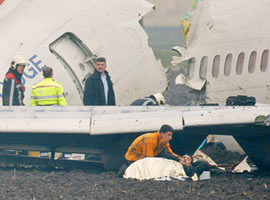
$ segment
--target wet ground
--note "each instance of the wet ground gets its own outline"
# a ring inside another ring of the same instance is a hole
[[[0,167],[0,199],[36,199],[127,199],[217,199],[270,199],[270,176],[266,174],[253,173],[235,174],[212,171],[210,180],[194,182],[170,181],[148,181],[128,180],[118,177],[116,172],[105,172],[101,169],[83,170],[78,169],[73,170],[48,169],[13,167]],[[223,150],[218,147],[209,147],[203,149],[218,163],[236,163],[246,156],[237,153],[233,153]]]

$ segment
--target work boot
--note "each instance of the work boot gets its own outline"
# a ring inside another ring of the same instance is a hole
[[[119,177],[123,177],[123,176],[125,172],[128,167],[128,165],[126,164],[122,164],[120,168],[119,167],[118,175]]]

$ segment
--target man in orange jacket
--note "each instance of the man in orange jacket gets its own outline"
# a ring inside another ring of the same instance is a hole
[[[161,157],[174,160],[180,162],[183,166],[187,176],[192,176],[196,173],[199,175],[204,171],[209,169],[210,167],[208,163],[202,161],[198,161],[195,163],[193,163],[193,158],[188,155],[180,156],[174,153],[170,147],[169,141],[171,141],[173,134],[173,128],[168,125],[162,125],[158,132],[151,133],[147,133],[140,136],[135,139],[128,149],[125,155],[126,163],[121,166],[118,173],[119,176],[122,177],[127,167],[132,163],[140,159],[147,157]]]
[[[147,133],[140,136],[135,139],[128,149],[128,150],[125,155],[126,159],[129,164],[140,159],[147,157],[155,157],[157,156],[178,161],[180,161],[180,156],[174,153],[170,147],[169,143],[172,138],[173,134],[173,129],[171,126],[167,125],[162,125],[160,129],[160,131],[152,133]]]

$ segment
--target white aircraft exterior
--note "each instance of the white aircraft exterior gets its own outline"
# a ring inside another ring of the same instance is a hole
[[[82,0],[78,1],[66,0],[43,1],[39,0],[30,1],[24,0],[12,1],[2,0],[0,4],[0,45],[5,50],[0,51],[0,63],[3,81],[4,72],[8,70],[12,56],[21,54],[28,58],[30,65],[24,74],[24,82],[27,90],[25,103],[29,105],[30,89],[32,84],[41,80],[41,73],[42,67],[48,65],[54,68],[55,79],[63,85],[66,92],[68,104],[79,106],[56,107],[18,107],[6,106],[0,107],[0,149],[15,149],[86,153],[92,151],[96,151],[102,154],[103,161],[107,169],[117,169],[123,160],[123,155],[134,138],[143,132],[150,132],[155,131],[163,124],[171,124],[175,130],[174,140],[170,143],[175,152],[181,155],[196,150],[206,136],[210,134],[233,135],[259,168],[264,169],[270,169],[270,155],[269,118],[270,110],[269,106],[245,107],[172,107],[168,106],[160,107],[110,107],[102,106],[98,107],[80,106],[82,102],[83,85],[87,76],[93,72],[94,56],[105,56],[108,61],[108,70],[111,74],[115,89],[118,105],[127,105],[136,98],[162,91],[167,87],[167,82],[164,69],[156,62],[153,53],[147,44],[147,36],[138,22],[143,15],[151,9],[152,5],[143,0],[130,1],[124,0]],[[203,45],[195,26],[191,26],[189,34],[193,33],[195,40],[187,39],[186,48],[177,48],[183,57],[177,61],[188,60],[199,60],[206,55],[210,63],[214,57],[211,53],[222,55],[224,49],[210,42],[212,37],[217,40],[218,36],[214,34],[210,39],[202,41],[210,46]],[[189,75],[193,74],[194,80],[190,77],[187,82],[195,89],[201,89],[206,81],[199,76],[198,62],[189,62],[194,64],[194,68],[189,67]],[[208,38],[207,33],[219,27],[212,20],[204,31],[198,28],[199,33]],[[202,3],[211,8],[220,5],[219,1],[207,1],[196,4],[203,11]],[[231,78],[237,82],[238,75],[229,72]],[[255,121],[261,114],[260,125],[256,126]],[[230,36],[224,36],[222,42],[227,38],[230,42]],[[229,47],[235,43],[227,44],[218,43]],[[237,50],[233,49],[228,53],[235,54]],[[232,0],[227,0],[228,4],[233,5]],[[247,0],[248,4],[253,5],[251,0]],[[248,43],[244,44],[244,48],[248,48]],[[242,47],[236,46],[239,51]],[[217,53],[211,48],[216,48]],[[259,49],[254,49],[259,53]]]
[[[67,99],[68,105],[82,105],[82,100],[85,79],[94,71],[94,59],[99,56],[106,57],[108,69],[114,85],[117,105],[128,105],[135,99],[159,92],[163,92],[167,87],[167,82],[165,70],[158,61],[157,62],[151,49],[148,45],[148,37],[139,23],[143,16],[153,8],[153,5],[144,0],[129,1],[121,0],[81,0],[77,1],[69,0],[58,0],[48,1],[36,0],[32,1],[24,0],[18,0],[14,1],[2,0],[0,6],[0,45],[2,50],[0,52],[0,87],[3,83],[4,77],[10,65],[12,57],[18,54],[23,55],[29,62],[30,66],[25,69],[23,80],[26,90],[24,103],[29,106],[32,85],[42,80],[42,68],[45,66],[51,66],[54,71],[54,79],[63,85]]]
[[[173,47],[182,56],[174,58],[173,63],[176,64],[184,61],[188,61],[187,73],[179,75],[176,80],[177,83],[185,84],[191,88],[197,90],[205,89],[205,100],[209,103],[217,103],[224,106],[227,97],[232,96],[241,95],[254,96],[258,103],[270,103],[269,73],[270,73],[269,61],[270,32],[269,19],[270,15],[269,11],[270,5],[268,0],[260,0],[256,1],[250,0],[228,0],[224,1],[216,0],[200,0],[195,2],[193,7],[187,14],[182,22],[183,27],[186,32],[185,37],[186,39],[184,47]]]
[[[175,81],[178,84],[183,84],[195,90],[204,92],[206,103],[217,103],[225,106],[226,100],[229,96],[245,95],[255,97],[257,104],[270,104],[269,75],[270,70],[269,65],[270,27],[268,22],[270,5],[268,0],[261,0],[257,1],[247,0],[228,0],[224,1],[214,0],[193,0],[193,6],[186,14],[182,20],[182,30],[185,43],[183,46],[177,46],[172,48],[180,55],[173,58],[172,64],[187,63],[186,73],[178,75]],[[221,140],[230,150],[241,151],[238,146],[232,138],[228,136],[218,136],[216,141]],[[242,118],[243,113],[239,113],[239,118]],[[230,121],[230,119],[225,120]]]

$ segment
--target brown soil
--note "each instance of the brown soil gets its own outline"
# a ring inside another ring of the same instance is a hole
[[[66,170],[13,167],[0,167],[0,199],[36,199],[81,199],[146,199],[270,199],[270,176],[257,173],[247,174],[237,174],[223,173],[216,171],[211,171],[211,179],[206,181],[191,182],[171,181],[148,181],[128,180],[118,177],[116,172],[105,172],[101,169],[85,170]],[[216,156],[221,160],[213,159],[218,163],[223,163],[229,160],[232,164],[242,159],[244,155],[237,154],[222,150],[216,147],[208,147],[203,150],[209,154],[222,154],[224,157]]]

